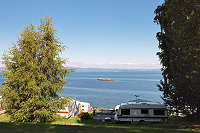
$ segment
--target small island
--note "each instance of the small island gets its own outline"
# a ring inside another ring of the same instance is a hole
[[[96,80],[105,81],[117,81],[109,78],[108,78],[99,78]]]

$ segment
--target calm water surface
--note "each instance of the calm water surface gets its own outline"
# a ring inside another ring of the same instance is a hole
[[[92,106],[97,106],[103,108],[110,108],[111,106],[119,104],[127,100],[131,100],[136,99],[135,95],[139,95],[139,98],[147,100],[149,100],[157,102],[163,102],[161,98],[160,97],[162,93],[158,90],[158,88],[156,84],[159,84],[159,80],[162,79],[161,74],[161,72],[157,71],[135,71],[131,72],[75,72],[66,77],[67,81],[72,82],[63,87],[64,91],[63,93],[59,93],[60,96],[69,96],[81,101],[89,102]],[[97,78],[111,78],[115,80],[117,81],[98,81]],[[0,77],[0,84],[4,81],[6,80],[1,74]]]

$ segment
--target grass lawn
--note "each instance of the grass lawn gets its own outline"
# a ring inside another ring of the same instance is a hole
[[[46,124],[44,123],[20,123],[8,122],[10,121],[9,117],[4,114],[0,116],[0,133],[22,132],[29,133],[35,133],[39,132],[46,133],[62,132],[79,133],[124,133],[131,133],[129,132],[136,133],[183,133],[200,132],[200,124],[197,122],[193,122],[189,121],[184,118],[173,116],[169,117],[169,118],[168,122],[164,123],[159,123],[127,124],[107,124],[101,121],[89,120],[81,122],[80,122],[78,117],[77,116],[73,118],[67,119],[57,119],[51,123]]]

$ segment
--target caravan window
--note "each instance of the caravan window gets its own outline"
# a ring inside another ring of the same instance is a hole
[[[165,115],[165,110],[154,110],[154,115]]]
[[[148,114],[149,112],[149,110],[147,109],[141,109],[141,114]]]
[[[130,109],[121,109],[121,114],[124,115],[130,115]]]

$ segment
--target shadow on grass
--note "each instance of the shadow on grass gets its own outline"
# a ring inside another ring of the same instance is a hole
[[[137,133],[187,133],[196,132],[198,131],[188,130],[186,126],[190,126],[189,127],[194,125],[199,126],[198,123],[194,123],[194,122],[191,123],[184,119],[185,118],[177,117],[170,117],[169,121],[166,123],[152,123],[124,124],[108,124],[104,122],[100,121],[92,120],[80,121],[76,118],[71,122],[78,124],[82,124],[80,125],[66,125],[67,120],[56,124],[56,123],[52,124],[38,123],[18,123],[4,122],[0,122],[0,133],[14,133],[12,132],[19,133],[48,133],[58,133],[62,132],[73,133],[124,133],[128,132]],[[62,125],[56,125],[58,124],[64,124]]]
[[[20,123],[4,122],[0,122],[0,132],[3,133],[53,133],[68,132],[73,133],[78,132],[83,133],[80,131],[84,131],[82,132],[85,133],[84,128],[83,126],[64,125],[55,125],[51,124],[33,123]]]
[[[90,126],[93,131],[98,132],[109,132],[118,133],[123,132],[142,133],[185,133],[198,132],[198,130],[200,131],[198,128],[193,128],[194,122],[190,123],[184,118],[178,117],[174,116],[176,117],[170,117],[168,122],[164,123],[136,123],[132,124],[128,123],[124,124],[108,124],[104,122],[96,120],[87,120],[79,121],[79,123],[83,124],[86,126]]]

